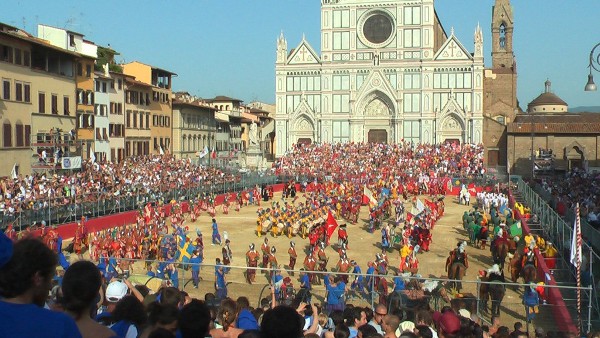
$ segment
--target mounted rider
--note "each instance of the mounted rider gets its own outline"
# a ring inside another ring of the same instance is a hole
[[[466,269],[467,267],[468,269],[468,258],[467,254],[465,250],[467,244],[463,241],[458,243],[457,246],[454,250],[450,251],[449,261],[448,262],[447,269],[449,270],[450,267],[456,263],[460,263],[464,265]]]
[[[535,254],[535,250],[536,246],[534,241],[533,240],[525,250],[524,255],[521,262],[522,264],[522,268],[523,268],[527,265],[532,265],[537,268],[537,260]]]

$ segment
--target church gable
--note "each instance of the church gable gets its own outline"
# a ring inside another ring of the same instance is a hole
[[[293,113],[293,118],[296,119],[302,116],[308,117],[310,119],[314,121],[315,117],[315,113],[311,108],[304,97],[302,97],[301,101],[296,108]]]
[[[363,82],[357,93],[357,97],[360,98],[374,91],[378,91],[383,93],[387,95],[390,99],[395,100],[394,90],[392,86],[386,77],[378,70],[376,70],[371,72],[367,78]]]
[[[297,48],[294,49],[288,59],[288,64],[291,65],[314,64],[320,64],[320,60],[317,54],[307,41],[303,39]]]
[[[450,114],[455,114],[461,116],[465,116],[466,114],[464,110],[454,97],[455,96],[450,96],[450,97],[441,111],[441,116],[444,116]]]
[[[453,31],[451,35],[435,55],[434,60],[473,60],[472,56],[454,35]]]

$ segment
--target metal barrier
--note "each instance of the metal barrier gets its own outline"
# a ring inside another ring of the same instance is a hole
[[[415,277],[403,277],[407,286],[416,284],[421,287],[425,285],[432,286],[432,281],[438,284],[430,291],[415,291],[393,292],[393,275],[384,275],[389,284],[385,299],[388,306],[388,313],[396,312],[405,316],[409,320],[414,319],[415,312],[421,309],[441,310],[445,306],[449,306],[457,311],[463,307],[486,322],[490,323],[492,300],[484,301],[481,292],[481,285],[498,284],[477,280],[462,280],[464,289],[475,290],[475,294],[465,294],[461,297],[452,297],[447,286],[456,281],[448,279]],[[555,305],[545,303],[542,296],[535,318],[528,322],[527,315],[535,310],[525,307],[522,298],[522,291],[530,285],[507,282],[502,284],[507,292],[500,305],[500,312],[503,324],[512,327],[513,322],[521,322],[529,326],[542,327],[547,331],[558,330],[550,311]],[[246,279],[247,266],[222,266],[228,270],[226,277],[228,296],[234,299],[240,296],[248,297],[251,305],[259,307],[271,300],[269,288],[272,284],[270,274],[274,270],[269,268],[250,268],[256,271],[256,282],[250,285]],[[178,280],[174,284],[194,297],[203,299],[206,293],[215,293],[215,264],[190,264],[175,262],[174,266],[178,271]],[[322,279],[325,274],[340,276],[348,276],[349,283],[347,285],[344,299],[345,303],[374,308],[380,301],[376,278],[381,276],[376,275],[310,271]],[[160,262],[154,261],[119,259],[134,262],[130,280],[135,284],[144,284],[155,291],[167,283],[168,278],[149,277],[144,275],[147,264],[155,268]],[[299,275],[305,271],[287,269],[284,265],[280,270],[284,278],[290,276],[294,291],[279,290],[278,303],[291,303],[295,300],[307,300],[300,291]],[[327,297],[326,287],[321,283],[312,287],[310,301],[325,306]],[[547,285],[544,290],[547,295],[549,288],[558,288],[564,294],[572,294],[576,287],[561,285]],[[193,287],[191,265],[200,265],[198,288]],[[351,283],[362,275],[364,292],[352,288]],[[572,307],[576,305],[576,298],[564,298],[566,306]],[[515,289],[519,292],[510,291]]]

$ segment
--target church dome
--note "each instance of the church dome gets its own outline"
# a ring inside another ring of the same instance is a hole
[[[528,104],[528,108],[527,111],[531,113],[547,113],[566,112],[568,108],[568,104],[558,96],[551,92],[551,83],[548,79],[545,83],[545,92],[541,94]]]

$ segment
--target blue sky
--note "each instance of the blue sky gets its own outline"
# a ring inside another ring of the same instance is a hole
[[[107,0],[99,2],[55,0],[51,1],[37,1],[15,0],[3,3],[0,21],[19,27],[36,34],[36,23],[42,23],[65,28],[85,34],[87,39],[104,46],[108,44],[121,53],[117,60],[128,62],[137,60],[173,71],[179,75],[174,80],[174,90],[184,90],[202,97],[221,95],[233,96],[248,102],[254,100],[274,102],[274,67],[276,39],[282,29],[287,39],[289,48],[295,47],[300,41],[303,33],[316,50],[320,44],[320,0],[197,0],[163,1],[154,0],[122,1]],[[543,83],[548,78],[552,81],[553,91],[572,106],[600,105],[600,92],[584,93],[583,88],[587,80],[589,52],[594,45],[600,42],[600,0],[512,0],[516,19],[514,47],[518,65],[518,97],[522,108],[543,91]],[[486,65],[491,63],[490,28],[492,0],[436,0],[436,10],[447,32],[453,27],[457,36],[469,51],[473,51],[473,33],[478,21],[484,30]],[[595,73],[596,83],[600,85],[600,73]]]

